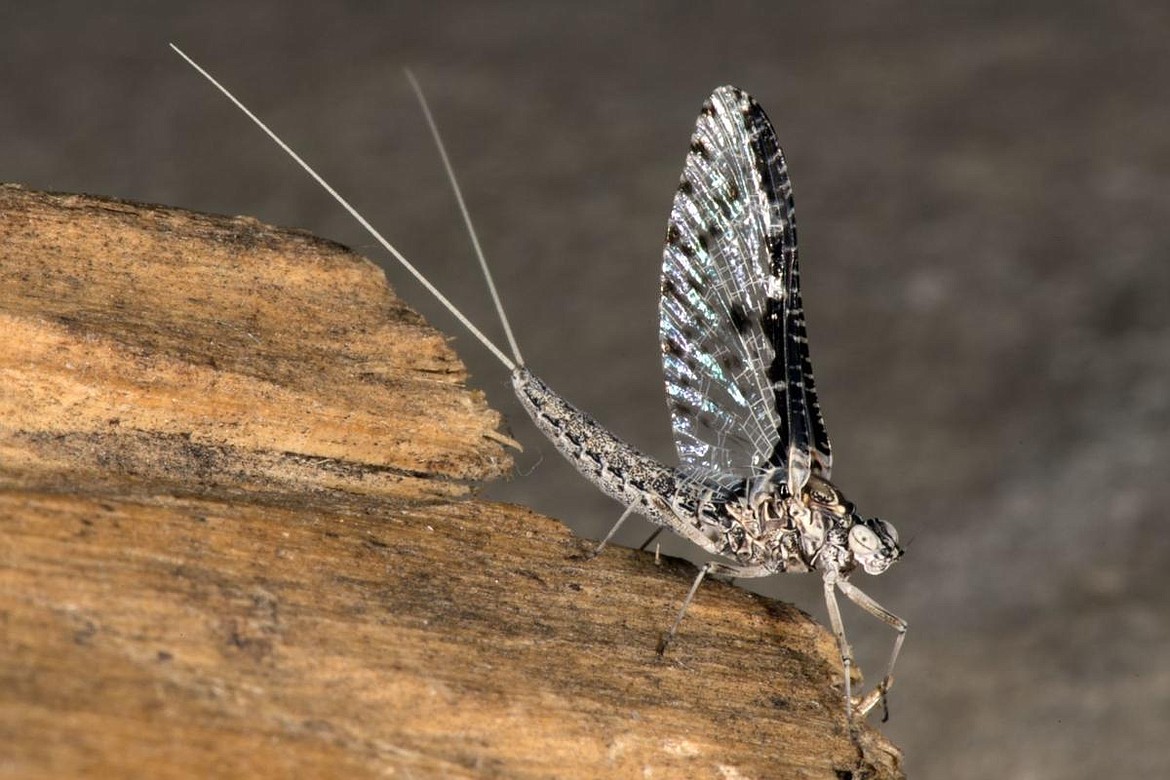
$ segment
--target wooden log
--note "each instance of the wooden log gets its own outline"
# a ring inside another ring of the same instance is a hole
[[[5,185],[0,192],[0,774],[13,777],[148,776],[875,778],[901,777],[899,753],[874,728],[845,726],[836,649],[830,634],[798,610],[722,584],[705,585],[665,659],[654,651],[694,573],[691,565],[619,549],[586,561],[587,542],[524,508],[469,500],[475,483],[507,474],[511,465],[498,415],[463,385],[465,371],[442,337],[394,297],[377,267],[330,242],[258,223],[92,197],[36,193]]]

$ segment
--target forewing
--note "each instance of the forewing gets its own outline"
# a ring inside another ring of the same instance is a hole
[[[749,95],[733,87],[719,87],[702,107],[671,212],[663,258],[660,333],[668,401],[676,445],[683,468],[701,477],[725,483],[771,468],[785,469],[789,486],[799,490],[812,470],[827,477],[831,465],[830,446],[816,398],[800,297],[796,234],[790,181],[775,133],[765,113]]]

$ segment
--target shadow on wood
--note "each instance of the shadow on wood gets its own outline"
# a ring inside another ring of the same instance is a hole
[[[900,778],[898,751],[868,725],[852,735],[844,722],[837,653],[831,636],[799,610],[720,584],[706,585],[664,660],[653,653],[694,573],[688,564],[617,549],[587,562],[584,543],[557,523],[522,508],[469,500],[474,484],[510,472],[499,416],[463,384],[466,373],[442,337],[394,297],[378,268],[333,243],[259,223],[90,197],[41,194],[5,185],[0,191],[0,736],[0,773],[13,776],[228,776]]]

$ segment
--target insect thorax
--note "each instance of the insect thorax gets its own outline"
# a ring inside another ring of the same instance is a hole
[[[732,491],[712,509],[718,520],[715,524],[719,531],[722,553],[750,565],[762,565],[774,572],[804,572],[816,569],[828,569],[846,574],[854,566],[848,545],[849,531],[856,521],[852,505],[830,482],[814,476],[810,478],[799,497],[792,497],[783,481],[771,474],[747,480]]]

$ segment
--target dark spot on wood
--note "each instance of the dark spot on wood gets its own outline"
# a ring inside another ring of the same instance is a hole
[[[684,179],[679,182],[678,191],[683,194],[689,196],[693,195],[693,187],[689,180]]]
[[[92,637],[96,635],[98,631],[96,624],[86,619],[85,625],[73,633],[73,640],[75,644],[84,646],[89,644]]]
[[[663,276],[661,286],[661,293],[664,297],[668,295],[672,296],[676,295],[677,289],[672,279]]]
[[[525,569],[518,569],[516,573],[533,581],[546,588],[550,587],[548,582],[547,582],[535,572]]]
[[[697,235],[697,240],[700,247],[704,252],[707,252],[709,248],[709,243],[706,234],[702,233]]]
[[[670,245],[676,244],[680,237],[679,229],[675,223],[671,222],[668,226],[666,234],[666,243]]]
[[[671,405],[671,411],[682,416],[693,416],[694,412],[694,408],[690,405],[677,400],[672,400]]]
[[[735,201],[739,200],[740,196],[740,191],[736,182],[733,181],[729,183],[728,192],[728,196],[730,200]]]
[[[690,150],[691,152],[705,160],[710,160],[710,155],[708,150],[704,144],[698,140],[696,140],[691,143]]]

